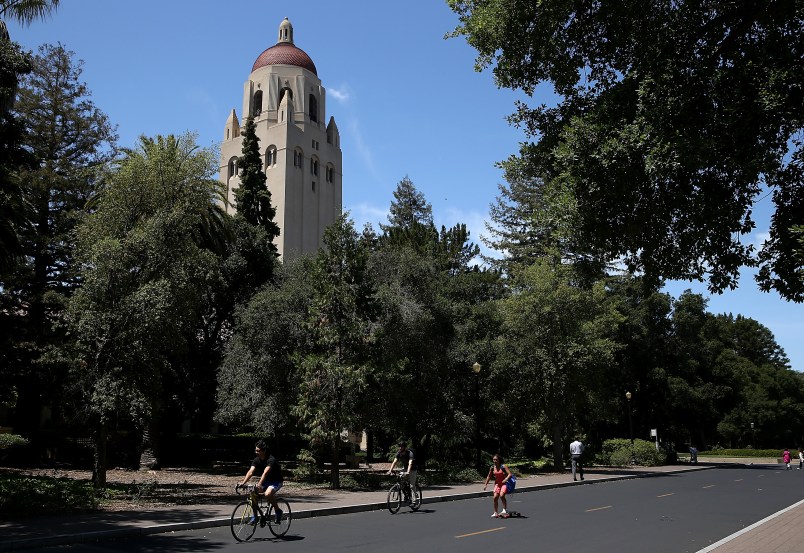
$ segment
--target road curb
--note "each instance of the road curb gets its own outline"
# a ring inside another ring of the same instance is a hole
[[[17,551],[39,547],[95,543],[105,541],[181,531],[226,526],[230,524],[230,517],[222,518],[218,517],[178,523],[155,524],[150,526],[122,528],[73,534],[63,534],[45,537],[10,540],[0,544],[0,552]],[[525,485],[526,480],[520,480],[515,495],[570,486],[599,484],[632,479],[665,476],[681,473],[716,468],[716,466],[696,466],[665,472],[608,476],[589,480],[549,483],[545,484]],[[293,513],[294,520],[326,516],[383,510],[387,508],[386,501],[302,510]],[[487,497],[493,496],[493,491],[478,491],[428,497],[423,497],[422,504],[429,504]]]

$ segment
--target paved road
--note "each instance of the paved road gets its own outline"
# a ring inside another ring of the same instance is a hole
[[[296,520],[285,540],[274,539],[266,529],[259,529],[251,543],[236,544],[226,527],[159,535],[138,539],[59,548],[63,552],[173,552],[198,551],[243,553],[273,551],[331,553],[334,549],[361,552],[484,552],[499,548],[511,551],[548,551],[552,553],[590,551],[601,553],[648,551],[655,553],[698,552],[713,543],[801,500],[804,496],[804,473],[768,467],[740,467],[713,470],[514,494],[510,506],[523,513],[524,517],[502,521],[490,518],[491,501],[486,498],[423,505],[417,514],[403,509],[397,516],[381,511]]]

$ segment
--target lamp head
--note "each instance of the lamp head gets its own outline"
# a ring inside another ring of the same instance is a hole
[[[632,395],[630,391],[627,391],[625,395],[627,400],[631,401]]]
[[[482,367],[480,363],[478,362],[474,362],[472,366],[472,369],[475,374],[479,374],[481,370]]]

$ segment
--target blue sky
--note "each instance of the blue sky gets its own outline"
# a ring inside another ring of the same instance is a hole
[[[475,52],[461,39],[443,39],[457,25],[457,16],[440,0],[386,2],[314,0],[283,3],[260,0],[140,0],[134,3],[109,0],[65,0],[51,18],[24,28],[9,22],[12,39],[33,51],[42,43],[61,43],[84,62],[82,79],[87,83],[94,101],[118,127],[121,145],[133,146],[138,136],[196,131],[200,146],[216,146],[223,137],[224,124],[233,107],[241,117],[243,87],[255,58],[275,43],[279,24],[287,16],[293,25],[295,44],[311,56],[327,93],[327,118],[334,116],[340,130],[343,155],[343,204],[358,225],[384,223],[396,184],[407,175],[431,203],[437,225],[465,222],[478,242],[503,173],[494,164],[516,152],[525,135],[505,122],[520,94],[496,88],[490,71],[474,72]],[[804,307],[757,291],[751,272],[744,272],[737,290],[708,298],[710,312],[748,315],[768,327],[788,354],[794,369],[804,371]],[[760,244],[768,228],[771,203],[769,196],[756,205],[757,230],[745,240]],[[710,297],[702,284],[670,283],[665,290],[676,297],[686,288]]]

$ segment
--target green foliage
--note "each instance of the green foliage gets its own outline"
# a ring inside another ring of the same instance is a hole
[[[298,452],[296,457],[297,465],[293,472],[294,478],[298,481],[312,481],[317,473],[317,463],[312,453],[309,450],[303,449]]]
[[[468,467],[459,470],[455,472],[449,474],[450,480],[461,483],[467,483],[476,482],[482,479],[483,477],[477,469]]]
[[[0,16],[4,19],[10,18],[14,19],[23,25],[30,25],[34,20],[44,19],[55,11],[61,0],[2,0],[0,3]]]
[[[0,472],[0,517],[6,520],[21,517],[40,516],[54,513],[65,514],[96,509],[98,505],[98,500],[90,483],[85,481],[62,478],[34,477]]]
[[[757,264],[752,247],[740,240],[753,229],[752,208],[767,184],[774,189],[775,210],[769,239],[760,255],[762,285],[798,302],[804,298],[800,267],[789,261],[797,248],[789,227],[802,223],[802,142],[798,139],[804,125],[800,91],[804,85],[800,52],[804,49],[804,34],[800,32],[804,9],[798,2],[770,2],[757,9],[747,3],[657,1],[647,10],[642,2],[597,3],[580,9],[575,3],[558,0],[447,0],[461,20],[452,36],[462,36],[477,50],[476,69],[492,68],[496,84],[533,96],[539,87],[553,85],[558,104],[533,106],[521,101],[510,122],[523,128],[532,140],[522,143],[519,154],[502,163],[509,183],[511,173],[539,181],[546,190],[569,190],[574,201],[576,243],[625,262],[631,271],[643,273],[651,283],[666,279],[706,279],[715,292],[736,286],[740,266]]]
[[[0,450],[6,450],[11,448],[24,446],[28,444],[29,440],[21,436],[14,434],[4,433],[0,433]]]
[[[235,313],[232,336],[226,348],[224,358],[217,375],[217,399],[216,420],[236,429],[254,429],[271,436],[278,433],[289,420],[290,410],[298,395],[299,371],[295,358],[309,348],[308,318],[311,310],[313,282],[311,278],[312,262],[309,258],[299,257],[278,267],[274,285],[263,288]],[[270,387],[255,385],[255,382],[274,382]]]
[[[783,450],[781,449],[715,449],[707,451],[699,451],[698,456],[727,457],[768,458],[780,458]]]
[[[631,464],[633,459],[636,465],[645,466],[657,466],[663,464],[665,460],[665,454],[662,450],[657,451],[654,443],[646,440],[635,439],[632,446],[630,439],[610,439],[603,442],[600,450],[595,459],[595,463],[600,465],[615,466],[626,466]]]
[[[117,420],[131,422],[144,430],[159,415],[162,389],[174,366],[171,362],[184,356],[187,350],[187,337],[198,324],[203,296],[217,279],[219,267],[215,246],[221,242],[216,236],[224,231],[227,219],[216,201],[221,185],[213,177],[217,167],[217,158],[213,151],[197,148],[193,135],[141,138],[137,149],[128,150],[107,177],[106,187],[95,201],[95,211],[83,220],[77,230],[83,285],[70,300],[69,311],[82,360],[75,367],[74,390],[88,420],[101,425]]]
[[[313,272],[313,292],[311,306],[306,324],[310,337],[309,347],[299,352],[300,380],[297,401],[291,412],[296,415],[313,444],[331,444],[334,452],[332,466],[332,487],[339,488],[338,457],[339,434],[344,429],[359,427],[365,413],[360,408],[372,366],[371,348],[373,340],[373,324],[376,314],[373,285],[367,274],[367,251],[347,215],[342,215],[324,233],[325,248],[317,256]]]
[[[19,260],[22,253],[21,236],[28,222],[23,192],[16,172],[30,162],[30,158],[21,147],[22,131],[22,121],[14,117],[10,110],[14,103],[19,77],[26,75],[32,70],[31,58],[22,51],[18,44],[5,40],[0,40],[0,135],[2,139],[0,151],[0,276],[4,277],[13,264]]]
[[[21,432],[30,433],[39,417],[38,410],[44,403],[58,409],[65,396],[56,392],[63,387],[72,358],[71,343],[65,323],[65,303],[79,285],[74,257],[77,224],[84,215],[86,202],[99,188],[99,169],[114,156],[116,133],[106,115],[93,104],[90,89],[81,81],[82,63],[61,45],[44,44],[31,59],[31,71],[21,76],[14,111],[7,116],[25,125],[24,137],[7,136],[6,153],[12,153],[17,147],[24,147],[28,162],[18,167],[14,174],[22,192],[20,209],[10,221],[22,217],[29,223],[19,228],[21,262],[1,276],[0,307],[14,333],[0,349],[7,353],[1,364],[11,373],[0,388],[14,386],[16,407],[12,424]]]
[[[517,292],[499,301],[504,325],[497,340],[497,355],[490,381],[514,381],[518,384],[494,400],[493,411],[505,412],[518,418],[522,426],[538,421],[551,435],[555,463],[562,466],[561,427],[576,424],[576,420],[564,421],[565,413],[583,412],[585,399],[599,384],[603,370],[611,363],[620,345],[612,339],[613,329],[623,320],[612,302],[608,301],[603,282],[598,282],[591,290],[578,285],[573,268],[543,259],[519,272],[512,283]]]
[[[512,461],[506,460],[504,464],[514,473],[518,475],[523,474],[528,474],[542,472],[548,470],[552,470],[552,459],[542,458],[540,459],[514,460]]]
[[[248,117],[245,122],[242,138],[243,139],[242,154],[238,161],[240,184],[235,191],[236,206],[238,214],[251,224],[262,228],[266,231],[270,244],[280,233],[280,229],[274,221],[276,210],[271,203],[271,194],[266,185],[267,178],[263,170],[261,154],[259,148],[259,139],[256,135],[256,126],[252,117]],[[277,251],[274,245],[273,252]]]
[[[392,484],[388,476],[381,474],[362,471],[360,472],[354,472],[342,475],[340,479],[340,484],[342,488],[354,491],[371,491],[385,489],[389,488]]]

